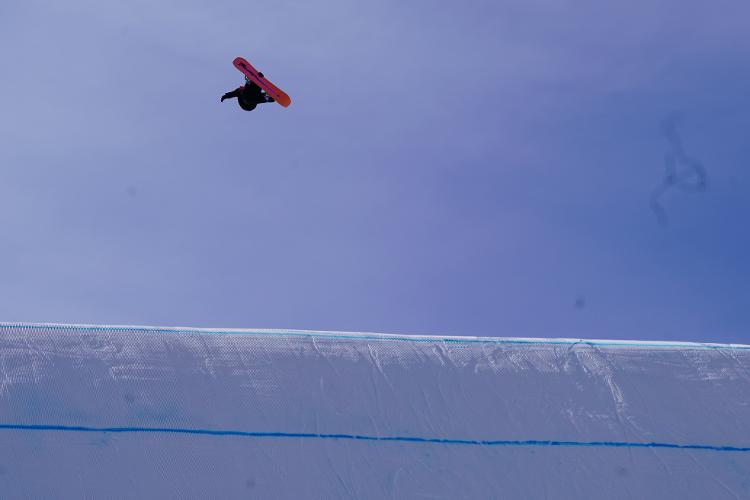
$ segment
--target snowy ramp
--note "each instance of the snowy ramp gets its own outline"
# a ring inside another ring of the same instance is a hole
[[[611,498],[750,498],[750,346],[709,344],[454,337],[431,337],[292,331],[0,324],[0,498],[159,498],[358,499]]]

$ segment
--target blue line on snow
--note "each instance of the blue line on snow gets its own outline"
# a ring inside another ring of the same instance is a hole
[[[348,434],[288,433],[284,432],[257,432],[178,428],[120,427],[97,427],[31,424],[0,424],[0,430],[43,431],[83,432],[98,433],[152,433],[242,437],[251,438],[290,438],[369,441],[391,442],[424,443],[454,445],[497,446],[541,446],[586,447],[645,448],[660,448],[716,451],[723,452],[750,452],[750,447],[721,446],[694,444],[683,444],[652,442],[580,441],[532,440],[481,440],[413,437],[405,436],[375,436]]]

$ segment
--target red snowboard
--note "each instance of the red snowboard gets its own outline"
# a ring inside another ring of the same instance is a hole
[[[291,101],[290,97],[284,92],[264,77],[260,76],[259,73],[248,61],[241,57],[236,57],[233,62],[234,66],[262,89],[269,95],[279,104],[284,107],[288,107],[290,105]]]

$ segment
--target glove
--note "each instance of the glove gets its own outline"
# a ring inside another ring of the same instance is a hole
[[[227,96],[225,95],[224,94],[221,98],[221,102],[223,102],[226,98],[227,100]]]

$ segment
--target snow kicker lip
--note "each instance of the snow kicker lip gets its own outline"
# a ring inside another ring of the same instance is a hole
[[[300,439],[338,440],[381,442],[389,442],[475,446],[537,447],[542,446],[555,447],[656,448],[687,450],[698,450],[720,452],[750,452],[750,447],[697,444],[684,444],[660,442],[583,441],[543,440],[482,440],[420,437],[416,436],[380,436],[352,434],[275,432],[262,432],[185,428],[151,427],[100,427],[35,424],[0,424],[0,430],[14,431],[44,431],[125,434],[123,433],[146,433],[196,435],[220,437],[232,437],[270,439],[277,438]]]
[[[529,345],[549,346],[560,345],[576,345],[615,348],[619,347],[713,350],[750,350],[750,345],[738,344],[704,343],[681,341],[656,341],[550,338],[481,337],[471,336],[440,336],[359,332],[346,332],[282,329],[207,328],[111,325],[68,324],[48,323],[14,323],[0,322],[0,331],[10,329],[41,329],[61,331],[88,331],[98,333],[106,332],[117,333],[141,333],[242,335],[331,339],[341,340],[391,341],[420,343],[431,342],[439,342],[457,344]]]

